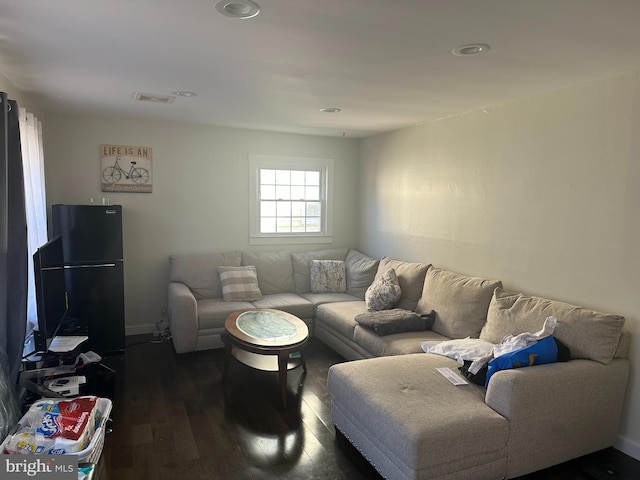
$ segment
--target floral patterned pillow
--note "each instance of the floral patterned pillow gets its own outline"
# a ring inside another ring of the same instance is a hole
[[[390,268],[370,285],[365,294],[365,301],[367,310],[372,311],[381,310],[385,310],[393,308],[400,298],[401,290],[395,269]]]
[[[312,293],[341,293],[346,292],[346,279],[344,261],[332,260],[312,260],[310,267],[311,285],[311,289]]]

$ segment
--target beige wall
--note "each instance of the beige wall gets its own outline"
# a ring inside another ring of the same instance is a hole
[[[640,265],[640,80],[637,75],[628,75],[491,108],[365,139],[361,156],[361,200],[364,207],[358,245],[369,254],[424,261],[465,274],[502,279],[507,288],[563,300],[626,316],[626,328],[634,334],[631,356],[633,365],[620,439],[620,448],[640,459],[640,373],[639,369]]]
[[[124,214],[125,300],[127,334],[150,332],[160,318],[160,309],[166,306],[168,255],[260,248],[274,250],[328,248],[328,245],[248,247],[248,190],[249,186],[248,154],[261,154],[331,158],[335,160],[335,176],[334,201],[339,207],[334,210],[334,246],[353,246],[355,242],[356,196],[358,141],[350,139],[283,134],[182,124],[130,120],[126,119],[49,115],[46,122],[44,139],[48,203],[87,204],[92,196],[98,204],[106,197],[113,204],[122,204]],[[111,144],[145,146],[153,148],[153,193],[101,193],[99,144]]]

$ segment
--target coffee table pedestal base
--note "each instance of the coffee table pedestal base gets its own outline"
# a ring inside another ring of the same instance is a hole
[[[222,383],[226,382],[231,359],[234,358],[243,364],[251,368],[267,372],[278,372],[282,404],[286,409],[287,403],[287,371],[302,366],[305,375],[307,370],[302,349],[306,343],[306,340],[295,346],[277,351],[240,343],[225,333],[222,336],[226,351],[224,368],[222,378]],[[290,358],[291,353],[298,353],[300,358]]]

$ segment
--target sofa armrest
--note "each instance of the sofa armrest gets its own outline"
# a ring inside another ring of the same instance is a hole
[[[192,292],[185,284],[177,282],[170,282],[168,286],[168,320],[175,349],[177,353],[183,353],[196,350],[197,346],[198,318],[197,317],[197,302]]]
[[[507,419],[510,426],[508,445],[508,478],[518,476],[611,446],[616,440],[629,371],[629,362],[625,359],[615,359],[608,365],[589,360],[575,360],[518,369],[499,371],[492,376],[487,389],[485,400],[488,405]]]

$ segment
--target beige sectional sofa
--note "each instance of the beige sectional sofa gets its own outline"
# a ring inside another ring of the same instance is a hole
[[[335,249],[312,252],[229,252],[220,254],[170,257],[169,318],[176,352],[221,347],[220,336],[226,316],[236,309],[257,307],[280,308],[308,321],[314,335],[350,361],[330,367],[327,385],[332,396],[332,418],[338,434],[347,438],[386,479],[485,479],[514,478],[615,444],[629,370],[629,334],[623,331],[624,318],[556,301],[504,290],[500,281],[462,275],[424,263],[403,262],[385,257],[379,261],[354,250]],[[459,365],[455,359],[424,353],[420,342],[472,337],[498,344],[505,336],[537,331],[551,314],[559,320],[553,335],[570,349],[571,361],[497,371],[486,387],[473,384],[454,386],[436,368],[448,368],[456,372]],[[396,307],[423,313],[436,313],[431,329],[379,335],[355,321],[357,316],[366,312],[365,293],[369,285],[393,267],[402,291]],[[255,265],[263,299],[252,302],[224,302],[216,272],[217,266],[228,265]],[[313,259],[345,260],[347,291],[336,293],[311,293],[309,266]]]

